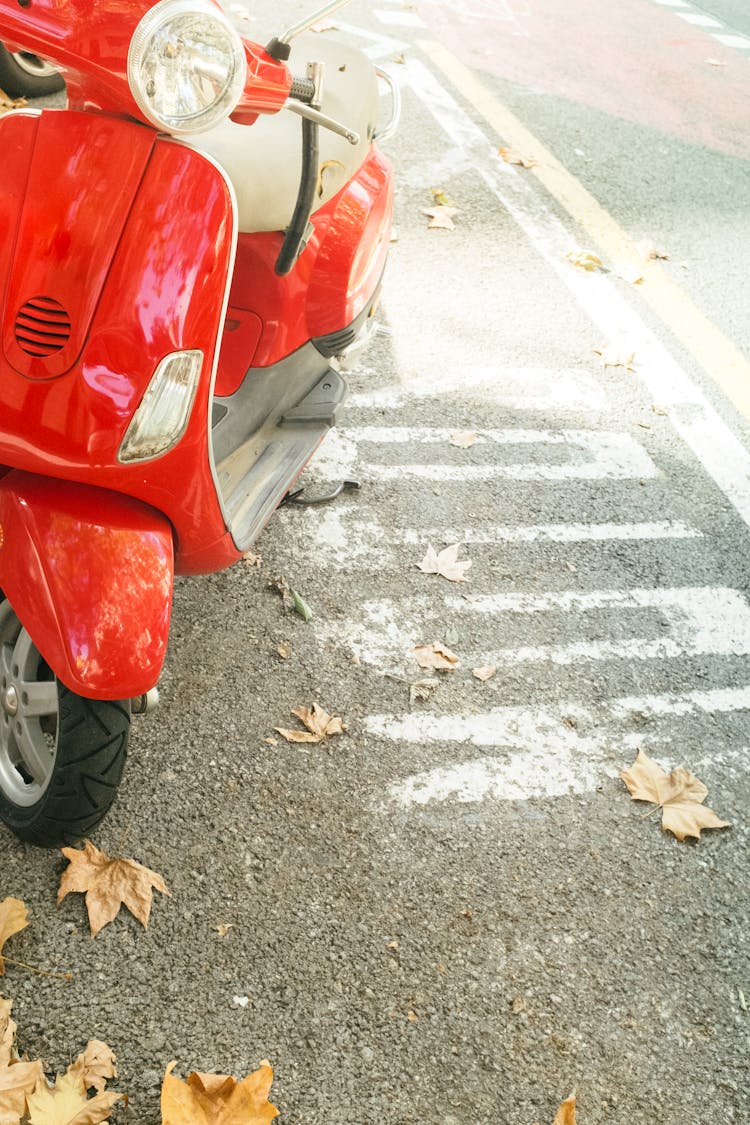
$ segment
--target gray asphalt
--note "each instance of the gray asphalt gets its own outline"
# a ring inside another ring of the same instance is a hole
[[[748,727],[747,525],[678,432],[679,411],[665,416],[639,374],[602,366],[592,347],[606,342],[565,281],[502,204],[466,146],[453,144],[414,90],[406,90],[402,130],[388,148],[397,170],[397,230],[376,343],[354,372],[341,435],[327,442],[309,476],[311,489],[351,470],[364,486],[327,508],[281,511],[258,542],[263,564],[178,583],[160,710],[135,724],[123,794],[94,841],[106,851],[132,856],[163,874],[173,896],[156,896],[148,932],[123,915],[91,942],[80,897],[54,902],[63,860],[0,835],[1,893],[26,900],[33,922],[5,951],[43,968],[76,973],[70,985],[8,966],[1,991],[15,998],[21,1048],[62,1069],[93,1035],[115,1048],[130,1107],[113,1111],[112,1121],[155,1125],[164,1066],[243,1075],[267,1057],[277,1073],[273,1096],[287,1125],[549,1125],[561,1100],[576,1089],[581,1125],[681,1125],[700,1116],[716,1125],[743,1125],[750,1117],[748,1050]],[[622,122],[517,88],[499,76],[489,83],[560,156],[581,129],[596,155],[584,181],[624,222],[648,209],[654,233],[712,238],[703,207],[676,207],[633,175],[615,191],[612,155],[624,140]],[[617,775],[640,745],[666,764],[691,767],[709,787],[708,803],[733,827],[681,845],[631,801]],[[739,288],[747,242],[738,197],[748,167],[674,144],[663,170],[677,179],[698,165],[728,219],[721,252],[730,269],[726,304],[709,269],[701,270],[694,294],[711,315],[731,307],[722,325],[746,346],[747,318]],[[316,701],[344,717],[349,731],[318,748],[286,744],[273,729],[291,724],[290,708]],[[407,682],[424,676],[410,657],[412,644],[445,641],[462,659],[426,702],[410,705]],[[740,435],[745,429],[674,339],[658,327],[633,290],[608,276],[617,294],[640,313]],[[427,547],[455,541],[473,564],[466,586],[450,585],[415,568]],[[509,200],[526,199],[541,224],[558,208],[539,189],[503,170]],[[438,186],[460,207],[455,231],[428,231],[424,215]],[[271,581],[283,573],[316,614],[310,623],[286,611]],[[671,537],[585,538],[594,525],[671,527]],[[410,43],[420,32],[383,24],[355,4],[345,21]],[[484,685],[470,675],[485,653],[499,654],[497,675]],[[633,126],[630,151],[654,159],[653,137]],[[562,538],[518,536],[519,529],[564,526]],[[452,430],[480,432],[469,450],[449,444]],[[617,434],[619,454],[595,454],[601,433]],[[737,617],[725,614],[721,591],[734,591]],[[686,607],[672,591],[698,591]]]

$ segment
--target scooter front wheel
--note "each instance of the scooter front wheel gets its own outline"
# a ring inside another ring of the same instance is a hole
[[[76,842],[95,827],[112,806],[125,765],[130,722],[129,701],[101,701],[86,699],[68,690],[55,678],[13,610],[8,599],[0,601],[0,819],[22,840],[48,848]]]

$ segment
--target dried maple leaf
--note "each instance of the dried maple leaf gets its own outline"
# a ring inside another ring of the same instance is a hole
[[[474,668],[472,671],[472,675],[480,681],[485,682],[489,680],[495,676],[497,671],[496,666],[490,665]]]
[[[525,156],[512,149],[502,147],[498,149],[498,153],[505,162],[525,169],[529,169],[537,166],[538,162],[535,158]]]
[[[477,433],[470,431],[453,431],[450,436],[450,444],[459,448],[470,448],[476,443],[477,437]]]
[[[600,346],[592,350],[601,357],[603,367],[622,367],[629,371],[634,371],[633,364],[635,360],[635,352],[628,352],[624,349],[612,345]]]
[[[443,671],[452,670],[459,662],[459,657],[443,644],[436,642],[430,644],[415,646],[413,652],[416,660],[420,667],[427,669],[433,669]]]
[[[576,1099],[573,1094],[561,1104],[551,1125],[576,1125]]]
[[[451,206],[439,205],[433,208],[423,208],[421,213],[429,218],[428,229],[455,229],[455,225],[453,219],[459,212],[457,208]]]
[[[437,574],[453,582],[461,582],[468,581],[466,573],[473,563],[469,560],[458,561],[457,557],[462,544],[454,544],[437,553],[430,544],[425,555],[420,563],[416,564],[424,573]]]
[[[99,1093],[89,1100],[83,1075],[74,1070],[75,1062],[63,1076],[58,1076],[54,1085],[50,1086],[43,1077],[27,1099],[29,1125],[100,1125],[105,1122],[114,1104],[125,1096],[118,1092]]]
[[[16,898],[9,897],[0,902],[0,976],[4,975],[5,967],[2,955],[2,947],[9,937],[22,930],[28,925],[27,910],[25,904]]]
[[[292,709],[292,714],[299,718],[307,729],[303,731],[280,728],[273,728],[289,742],[319,744],[331,735],[343,733],[346,729],[340,717],[330,715],[321,707],[317,703],[313,703],[312,708],[300,707]]]
[[[68,1073],[77,1075],[82,1079],[85,1089],[95,1088],[98,1093],[103,1093],[108,1079],[117,1077],[114,1052],[104,1042],[97,1040],[90,1040],[85,1049],[68,1069]]]
[[[622,771],[620,775],[629,790],[632,799],[650,802],[662,808],[662,830],[671,832],[682,842],[687,836],[699,839],[702,829],[729,827],[728,822],[721,821],[712,810],[702,805],[709,791],[688,769],[676,768],[668,774],[640,749],[636,760],[630,768]]]
[[[152,901],[153,888],[169,896],[169,891],[160,875],[130,859],[111,858],[94,846],[89,840],[84,840],[84,850],[71,847],[60,849],[69,862],[69,866],[63,873],[57,897],[58,906],[69,893],[85,893],[92,938],[114,919],[123,904],[147,929]]]
[[[602,267],[602,262],[600,258],[591,252],[583,251],[569,251],[565,256],[572,265],[588,272],[596,271]]]
[[[268,1125],[280,1112],[268,1100],[273,1078],[273,1072],[270,1064],[264,1063],[254,1072],[239,1082],[229,1076],[203,1074],[193,1071],[185,1081],[171,1075],[176,1063],[172,1062],[168,1065],[162,1088],[161,1101],[162,1125],[250,1125]]]
[[[0,1125],[18,1125],[25,1112],[27,1098],[43,1078],[43,1070],[41,1061],[30,1062],[18,1060],[14,1047],[16,1024],[11,1018],[12,1002],[0,997]]]

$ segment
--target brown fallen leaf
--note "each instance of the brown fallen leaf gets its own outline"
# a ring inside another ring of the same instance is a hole
[[[572,1095],[562,1102],[554,1119],[552,1125],[576,1125],[576,1097]]]
[[[277,653],[281,659],[286,660],[291,656],[291,646],[289,642],[284,641],[279,643],[277,646]]]
[[[230,929],[234,927],[234,924],[230,923],[223,923],[217,925],[214,927],[220,938],[224,938],[228,933]]]
[[[729,823],[721,821],[712,810],[702,804],[709,793],[706,786],[687,769],[679,768],[673,770],[668,774],[653,760],[640,749],[636,760],[630,768],[622,771],[620,776],[625,783],[633,800],[640,800],[652,803],[662,809],[662,831],[670,831],[682,842],[687,836],[699,839],[702,829],[730,827]]]
[[[345,729],[344,723],[340,717],[329,715],[318,703],[313,703],[312,708],[300,707],[292,709],[292,714],[299,718],[307,729],[303,731],[281,728],[273,728],[289,742],[319,744],[331,735],[344,733]]]
[[[63,872],[57,897],[58,906],[69,893],[85,893],[92,938],[96,937],[103,927],[112,922],[123,904],[147,929],[154,889],[166,895],[170,894],[161,875],[130,859],[111,858],[94,846],[89,840],[85,840],[83,850],[72,847],[61,848],[62,853],[69,861],[69,867]]]
[[[515,150],[504,147],[498,148],[498,153],[505,162],[526,169],[530,169],[537,166],[538,162],[535,158],[522,155]]]
[[[88,1085],[82,1069],[78,1065],[82,1056],[69,1067],[65,1075],[57,1077],[54,1085],[50,1085],[44,1077],[40,1079],[33,1092],[26,1098],[30,1125],[98,1125],[106,1121],[114,1104],[125,1096],[116,1092],[101,1092],[88,1099]]]
[[[0,903],[0,977],[4,974],[5,966],[2,954],[2,949],[6,941],[13,935],[21,931],[28,925],[27,910],[25,904],[20,900],[9,896]]]
[[[454,201],[449,197],[447,195],[442,188],[432,188],[431,190],[434,201],[439,206],[455,207]]]
[[[263,560],[261,555],[249,550],[242,555],[243,560],[250,568],[259,567],[261,566]]]
[[[488,681],[496,675],[497,670],[496,666],[489,665],[487,666],[481,666],[473,669],[472,674],[474,677],[483,682]]]
[[[477,433],[470,431],[453,431],[450,436],[450,444],[459,448],[470,448],[476,443],[477,437]]]
[[[265,1062],[254,1072],[239,1082],[229,1076],[204,1074],[193,1071],[185,1082],[171,1074],[176,1064],[172,1061],[167,1068],[162,1087],[161,1100],[162,1125],[268,1125],[280,1112],[268,1100],[273,1078],[272,1067]]]
[[[109,1079],[117,1077],[116,1058],[113,1051],[103,1042],[99,1040],[90,1040],[85,1049],[68,1069],[68,1073],[79,1076],[83,1082],[85,1089],[94,1089],[99,1093],[103,1092]]]
[[[459,657],[444,645],[437,642],[413,647],[413,653],[419,666],[425,669],[432,669],[442,671],[452,670],[459,662]]]
[[[429,218],[428,229],[445,229],[452,230],[456,228],[453,219],[460,211],[456,208],[451,206],[439,205],[433,208],[422,208],[421,213]]]
[[[428,545],[427,551],[422,561],[416,564],[424,573],[440,575],[450,581],[457,582],[467,582],[466,572],[472,565],[471,560],[459,561],[457,557],[462,544],[454,544],[437,553],[432,546]]]
[[[634,371],[633,364],[635,360],[635,352],[626,350],[612,345],[607,345],[594,348],[593,351],[601,357],[603,367],[622,367],[629,371]]]
[[[437,679],[423,679],[409,684],[409,702],[411,707],[418,702],[425,702],[429,701],[433,693],[438,688],[439,684]]]
[[[15,1050],[16,1023],[11,1019],[12,1001],[0,997],[0,1125],[18,1125],[25,1112],[27,1098],[43,1078],[43,1069],[41,1061],[20,1061]]]
[[[574,266],[585,271],[590,272],[596,271],[602,267],[602,262],[600,258],[592,252],[584,251],[569,251],[565,256],[568,261]]]

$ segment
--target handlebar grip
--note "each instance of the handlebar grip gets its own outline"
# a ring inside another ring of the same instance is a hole
[[[309,103],[313,100],[316,90],[316,85],[314,81],[308,78],[294,77],[292,83],[289,96],[297,100]]]

